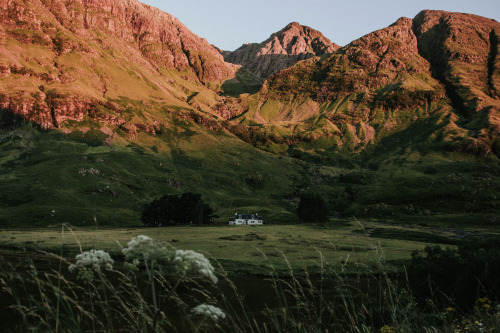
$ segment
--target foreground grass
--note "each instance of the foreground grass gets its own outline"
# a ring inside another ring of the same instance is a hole
[[[177,247],[195,250],[223,263],[227,269],[236,273],[268,274],[268,260],[278,269],[286,269],[282,256],[286,256],[294,270],[317,267],[320,258],[333,267],[352,267],[369,265],[374,262],[397,261],[410,259],[411,253],[416,250],[423,250],[426,245],[440,242],[448,246],[452,243],[454,234],[449,231],[437,236],[435,231],[421,229],[417,232],[413,229],[409,230],[367,222],[352,221],[343,225],[335,224],[330,227],[319,225],[267,225],[255,227],[229,226],[149,228],[108,229],[81,229],[71,230],[65,227],[56,229],[52,228],[14,231],[8,230],[0,231],[0,247],[33,250],[40,250],[59,253],[62,247],[68,255],[92,248],[105,250],[117,254],[131,237],[141,234],[169,242]],[[415,232],[419,237],[415,238]],[[409,236],[410,240],[404,238]]]
[[[389,237],[422,237],[427,233],[430,240],[436,240],[436,230],[412,231],[378,224],[355,221],[337,228],[313,225],[245,227],[203,227],[72,230],[66,225],[61,230],[5,231],[0,232],[1,246],[47,249],[52,264],[46,267],[37,255],[28,253],[23,260],[1,260],[0,287],[1,303],[6,311],[0,313],[2,319],[11,318],[7,327],[10,331],[133,332],[366,332],[456,332],[462,327],[469,332],[496,332],[500,324],[500,312],[496,312],[495,304],[487,297],[478,298],[473,309],[467,312],[460,311],[449,298],[444,306],[428,300],[426,307],[418,307],[415,296],[407,289],[403,274],[398,274],[387,261],[407,258],[409,251],[424,246],[423,242],[393,239]],[[268,277],[231,275],[226,266],[230,269],[256,273],[267,273]],[[348,261],[356,264],[357,274],[347,274]],[[212,266],[202,253],[195,253],[194,249],[222,262]],[[145,236],[135,237],[138,233],[154,236],[154,240]],[[316,274],[310,274],[313,266],[317,269]],[[74,257],[70,252],[83,253]],[[373,235],[384,235],[382,240]]]

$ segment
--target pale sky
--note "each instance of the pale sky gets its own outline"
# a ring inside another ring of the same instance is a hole
[[[500,21],[500,0],[353,0],[193,0],[138,0],[144,3],[158,8],[176,17],[193,32],[221,49],[232,51],[245,43],[259,43],[265,40],[273,33],[280,30],[290,22],[295,21],[320,31],[333,42],[343,46],[358,38],[375,30],[383,28],[395,22],[398,18],[403,16],[413,18],[423,9],[442,10],[480,15]]]

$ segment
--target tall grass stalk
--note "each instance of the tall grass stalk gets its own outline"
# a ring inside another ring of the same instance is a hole
[[[295,271],[285,252],[277,251],[286,270],[278,269],[263,251],[259,251],[270,269],[267,277],[253,277],[262,279],[262,283],[271,287],[274,295],[260,304],[258,310],[246,300],[245,293],[219,262],[216,277],[202,254],[174,249],[171,245],[145,237],[133,239],[124,251],[125,261],[117,264],[100,251],[81,251],[79,259],[73,263],[63,258],[63,248],[59,255],[39,252],[57,262],[57,269],[39,269],[34,261],[29,258],[25,264],[2,263],[5,268],[0,275],[2,298],[13,302],[6,309],[20,320],[9,328],[15,331],[50,332],[190,332],[309,333],[324,332],[383,333],[408,332],[455,332],[457,321],[428,321],[429,316],[439,318],[447,315],[436,306],[431,313],[423,313],[406,287],[405,274],[395,270],[383,260],[383,253],[376,262],[348,267],[347,258],[341,267],[330,266],[319,249],[317,259],[304,259],[303,270]],[[470,321],[462,321],[470,328],[469,332],[477,332],[481,321],[482,332],[497,332],[500,324],[500,309],[495,311],[485,310],[487,301],[483,300]],[[91,258],[102,258],[93,262],[86,262],[84,254]],[[311,269],[310,261],[315,262],[315,268]],[[67,270],[68,266],[73,268],[71,273]]]

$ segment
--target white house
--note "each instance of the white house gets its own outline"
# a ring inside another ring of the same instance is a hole
[[[234,219],[235,220],[229,220],[229,225],[262,225],[263,223],[263,218],[257,214],[240,214],[236,213]]]

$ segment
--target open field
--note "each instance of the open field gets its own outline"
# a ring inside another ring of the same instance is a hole
[[[373,222],[350,221],[328,225],[268,225],[251,227],[239,226],[187,227],[108,229],[81,229],[71,230],[67,227],[55,229],[19,230],[15,231],[7,230],[0,231],[0,247],[33,250],[41,250],[60,254],[62,249],[65,256],[72,257],[81,250],[96,249],[103,249],[117,256],[130,239],[140,234],[167,241],[179,249],[187,249],[201,252],[213,260],[219,261],[224,268],[233,273],[254,274],[267,274],[270,262],[278,270],[287,269],[286,259],[294,270],[299,271],[306,267],[311,271],[319,267],[321,262],[334,267],[354,268],[360,266],[364,268],[382,262],[410,260],[412,251],[424,249],[428,244],[440,244],[444,246],[453,246],[457,239],[468,232],[463,230],[405,227]]]

